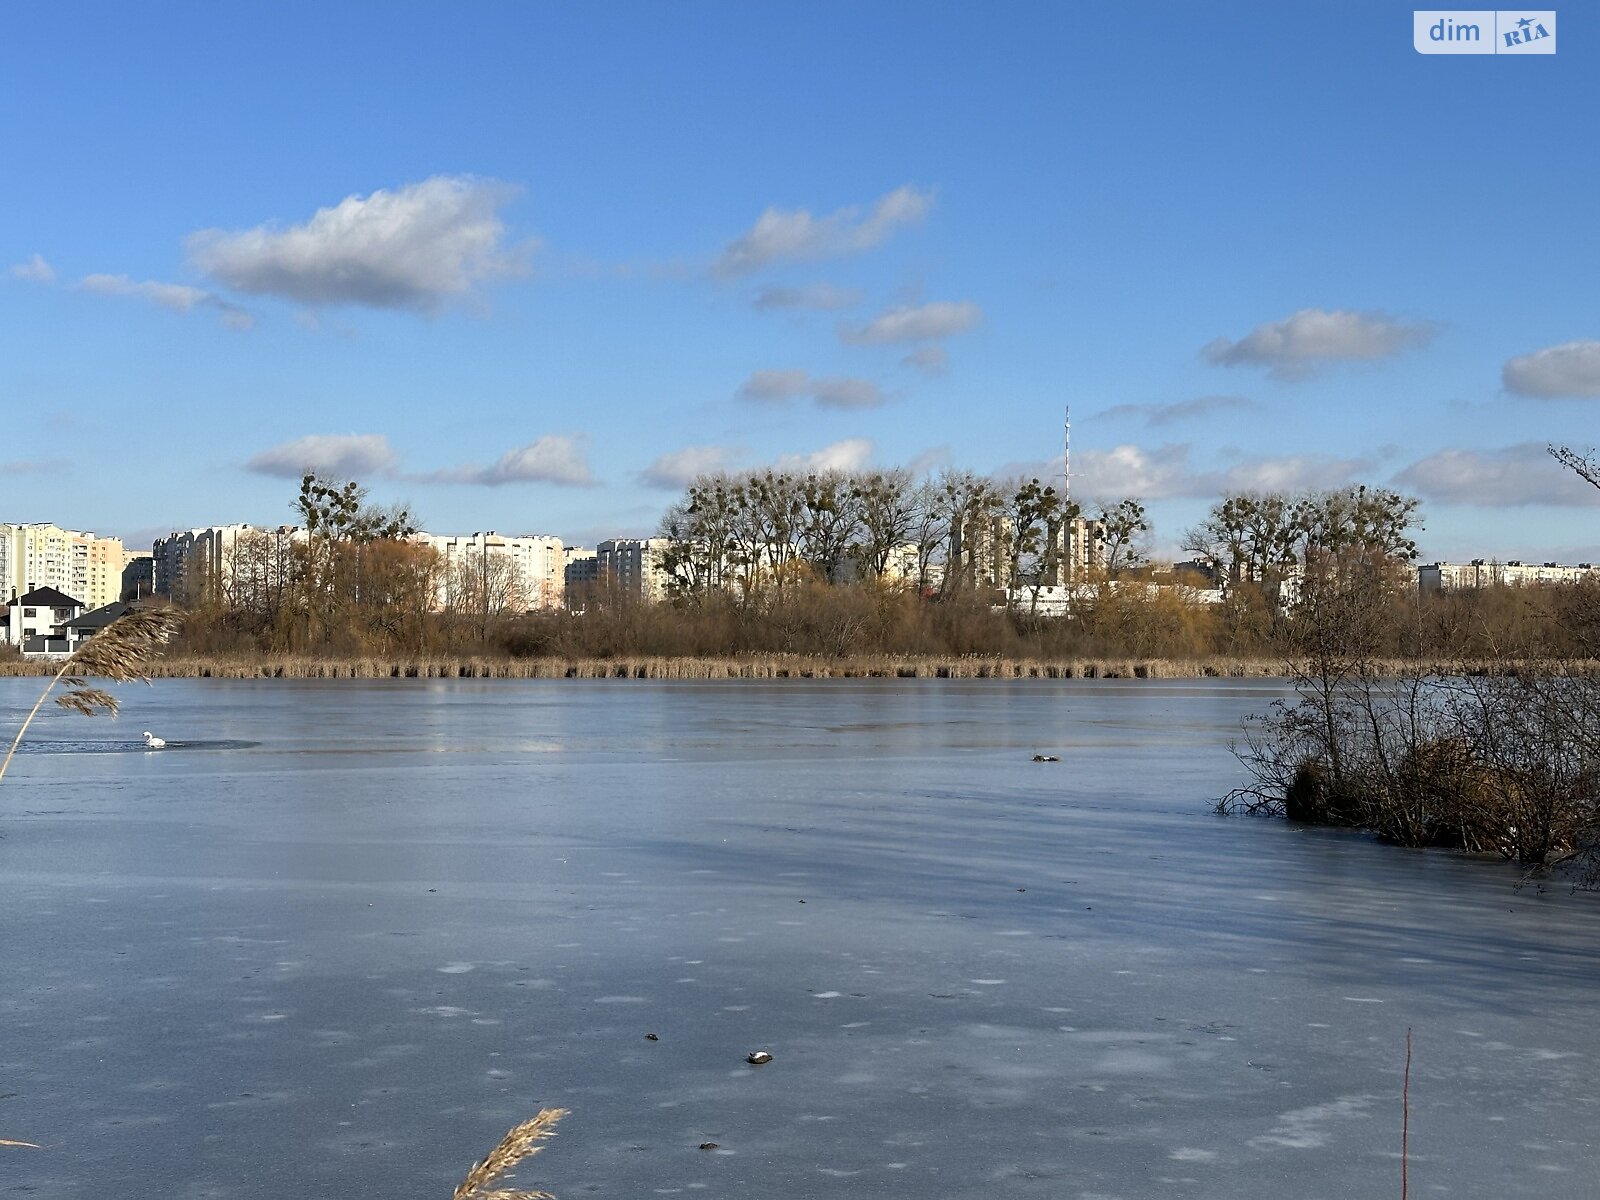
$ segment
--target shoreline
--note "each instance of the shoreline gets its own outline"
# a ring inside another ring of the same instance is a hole
[[[336,659],[309,656],[187,657],[149,663],[150,678],[305,679],[461,678],[484,679],[643,679],[647,680],[944,678],[955,679],[1114,679],[1285,678],[1287,670],[1284,660],[1219,657],[1189,660],[1124,658],[1041,659],[977,656],[911,656],[873,655],[842,658],[815,656],[758,654],[726,657],[500,658],[465,656]],[[0,677],[47,677],[61,668],[59,662],[25,660],[0,662]],[[1397,672],[1409,665],[1398,661],[1387,665]]]

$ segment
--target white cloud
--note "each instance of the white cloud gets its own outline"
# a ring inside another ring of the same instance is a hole
[[[783,402],[805,395],[808,391],[810,378],[807,372],[797,369],[755,371],[740,387],[737,394],[741,399],[758,402]]]
[[[1134,404],[1121,404],[1095,414],[1095,418],[1137,417],[1152,427],[1164,426],[1184,420],[1206,416],[1229,410],[1249,410],[1259,407],[1255,402],[1245,397],[1233,395],[1211,395],[1188,400],[1166,403]]]
[[[97,294],[140,298],[177,313],[186,313],[208,298],[209,293],[201,289],[183,285],[152,281],[136,282],[125,275],[94,274],[84,277],[79,286],[83,289]]]
[[[399,461],[384,434],[349,434],[345,435],[309,435],[271,448],[256,455],[246,463],[246,469],[261,474],[297,478],[307,471],[349,479],[365,476],[391,474]]]
[[[686,447],[680,450],[663,454],[638,473],[639,481],[647,486],[669,490],[678,490],[684,488],[699,476],[727,470],[732,453],[728,448],[709,445]]]
[[[235,330],[247,330],[254,327],[254,317],[247,311],[206,290],[186,285],[154,281],[134,281],[125,275],[91,274],[83,278],[77,286],[94,294],[143,300],[175,313],[188,314],[199,306],[215,310],[225,325]]]
[[[934,302],[918,306],[900,306],[886,311],[862,326],[841,329],[840,336],[845,342],[861,344],[878,344],[942,339],[969,330],[981,322],[983,315],[980,306],[970,301],[955,302]]]
[[[1327,363],[1383,359],[1428,342],[1434,329],[1426,323],[1400,321],[1380,313],[1337,310],[1303,309],[1280,321],[1259,326],[1236,342],[1220,336],[1202,349],[1202,356],[1211,363],[1226,366],[1250,365],[1268,367],[1275,378],[1287,380],[1306,379]]]
[[[773,465],[780,470],[796,472],[817,471],[857,471],[866,467],[870,461],[875,446],[869,438],[852,438],[833,443],[809,454],[783,456]]]
[[[1072,456],[1071,494],[1078,498],[1096,497],[1110,499],[1135,496],[1147,499],[1197,495],[1197,487],[1189,468],[1189,445],[1176,442],[1148,450],[1134,444],[1118,445],[1106,450],[1090,449],[1080,450]],[[1040,479],[1060,477],[1061,461],[1059,457],[1052,461],[1047,474],[1039,474]]]
[[[422,482],[465,483],[489,486],[528,482],[541,482],[573,487],[598,486],[586,458],[587,438],[583,435],[552,435],[544,435],[528,445],[509,451],[490,467],[463,466],[436,471],[420,477]]]
[[[1481,507],[1502,507],[1540,505],[1583,507],[1600,506],[1600,492],[1563,468],[1548,453],[1544,443],[1525,442],[1487,451],[1445,449],[1413,463],[1395,476],[1395,483],[1437,503]]]
[[[1082,501],[1090,498],[1114,500],[1132,495],[1147,500],[1179,498],[1217,499],[1226,494],[1248,491],[1294,491],[1343,487],[1374,468],[1371,460],[1313,455],[1268,456],[1240,460],[1223,469],[1200,469],[1193,465],[1189,443],[1165,443],[1150,449],[1129,442],[1106,449],[1075,450],[1072,456],[1072,494]],[[997,478],[1030,477],[1060,480],[1063,460],[1059,454],[1046,462],[1007,463],[995,472]]]
[[[1502,372],[1503,384],[1508,391],[1527,396],[1543,398],[1600,398],[1600,340],[1579,340],[1547,348],[1511,359],[1505,363]]]
[[[760,403],[784,403],[808,395],[818,406],[845,409],[860,409],[880,407],[890,400],[877,385],[868,380],[852,377],[814,377],[805,371],[797,369],[755,371],[740,387],[737,394],[740,399]]]
[[[905,468],[915,477],[920,477],[930,472],[949,465],[953,460],[951,448],[947,445],[939,445],[927,449],[919,453],[908,461]]]
[[[843,409],[862,409],[878,407],[886,403],[888,398],[876,385],[867,380],[850,377],[813,379],[811,386],[813,399],[819,406]]]
[[[12,277],[24,281],[49,284],[55,280],[56,273],[53,267],[36,252],[28,262],[11,266],[9,272]]]
[[[1332,490],[1347,486],[1375,470],[1375,464],[1368,458],[1341,458],[1312,454],[1247,459],[1222,471],[1200,476],[1208,485],[1200,495],[1219,495],[1247,491],[1278,492],[1295,492],[1307,490]]]
[[[334,207],[320,209],[305,223],[284,228],[270,223],[239,232],[201,230],[188,237],[187,247],[193,263],[231,289],[248,293],[280,296],[310,306],[347,304],[433,313],[449,301],[469,297],[479,282],[524,271],[526,249],[506,247],[499,210],[516,192],[506,184],[467,177],[437,176],[390,191],[378,190],[365,197],[351,195]]]
[[[861,302],[862,296],[858,290],[842,288],[826,283],[817,283],[801,287],[769,286],[758,292],[751,304],[758,310],[807,310],[830,311],[853,307]]]
[[[816,217],[806,210],[766,209],[749,230],[729,244],[711,267],[712,274],[723,277],[743,275],[777,262],[813,260],[862,252],[883,243],[898,227],[920,220],[932,205],[933,194],[907,185],[882,196],[864,216],[858,206],[844,207],[825,217]]]
[[[947,370],[949,362],[949,352],[942,345],[923,345],[901,359],[901,365],[917,370],[925,375],[934,376],[942,374]]]

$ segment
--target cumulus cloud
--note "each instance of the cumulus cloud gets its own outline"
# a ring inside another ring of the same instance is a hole
[[[1096,418],[1111,418],[1132,417],[1140,419],[1153,428],[1226,411],[1250,410],[1259,407],[1255,402],[1245,397],[1233,395],[1213,395],[1169,403],[1131,404],[1116,405],[1097,414]]]
[[[884,195],[864,213],[859,206],[844,207],[825,217],[817,217],[806,210],[766,209],[751,228],[728,245],[711,267],[713,275],[724,277],[741,276],[778,262],[812,260],[858,253],[878,246],[900,227],[920,220],[932,206],[933,194],[907,185]]]
[[[826,283],[817,283],[801,287],[767,286],[757,293],[751,304],[758,310],[800,310],[833,311],[852,307],[860,303],[862,296],[858,290],[842,288]]]
[[[1445,449],[1411,464],[1395,476],[1395,483],[1437,503],[1482,507],[1505,507],[1539,505],[1589,507],[1600,505],[1600,492],[1564,469],[1548,453],[1544,443],[1525,442],[1486,451]]]
[[[1511,359],[1504,364],[1502,371],[1503,386],[1509,391],[1526,396],[1544,398],[1600,398],[1600,340],[1579,340],[1547,348]]]
[[[741,399],[757,402],[783,402],[805,395],[808,390],[810,378],[807,372],[797,369],[763,370],[754,372],[739,388],[738,395]]]
[[[1285,380],[1307,379],[1327,363],[1383,359],[1428,342],[1434,329],[1426,323],[1401,321],[1381,313],[1340,310],[1303,309],[1280,321],[1258,326],[1236,342],[1220,336],[1202,349],[1202,356],[1213,364],[1225,366],[1266,366],[1274,378]]]
[[[389,474],[396,469],[399,460],[384,434],[349,434],[345,435],[309,435],[275,446],[252,457],[246,464],[246,469],[256,473],[297,479],[307,471],[347,478]]]
[[[940,345],[923,345],[901,359],[901,365],[911,368],[929,376],[936,376],[942,374],[947,370],[949,362],[949,351]]]
[[[824,407],[844,409],[862,409],[878,407],[887,402],[888,398],[876,385],[867,380],[851,377],[816,379],[812,381],[812,396],[817,404]]]
[[[48,284],[55,280],[56,273],[53,267],[36,252],[28,262],[13,265],[9,269],[9,274],[14,278],[25,281]]]
[[[1215,499],[1225,494],[1248,491],[1294,491],[1343,487],[1376,468],[1371,459],[1308,455],[1264,456],[1239,460],[1223,468],[1201,468],[1192,462],[1192,447],[1187,443],[1164,443],[1151,449],[1129,442],[1106,449],[1075,450],[1072,457],[1072,491],[1075,496],[1114,499],[1133,495],[1148,500],[1180,498]],[[1063,460],[1059,454],[1046,462],[1007,463],[994,473],[1000,478],[1025,477],[1060,480]]]
[[[668,490],[682,490],[698,476],[720,472],[728,468],[732,453],[728,448],[711,445],[686,447],[680,450],[663,454],[638,473],[638,480],[646,486]]]
[[[779,458],[774,465],[781,470],[802,472],[809,471],[857,471],[867,467],[875,446],[869,438],[850,438],[833,443],[809,454],[788,455]]]
[[[862,326],[841,328],[840,335],[844,342],[859,344],[876,344],[939,340],[969,330],[981,322],[983,315],[980,306],[970,301],[955,302],[934,302],[918,306],[900,306],[887,310]]]
[[[814,377],[802,369],[755,371],[740,387],[737,394],[743,400],[759,403],[785,403],[801,397],[809,397],[819,406],[844,409],[861,409],[879,407],[890,400],[877,385],[868,380],[852,377]]]
[[[1189,464],[1189,445],[1181,443],[1171,443],[1147,450],[1135,444],[1124,444],[1105,449],[1082,449],[1072,456],[1072,495],[1114,498],[1135,496],[1150,500],[1200,494]],[[1059,477],[1062,463],[1058,456],[1040,478]]]
[[[434,313],[449,301],[470,297],[482,281],[520,273],[525,269],[526,248],[508,247],[499,210],[516,192],[507,184],[468,177],[437,176],[398,188],[348,197],[334,207],[320,209],[305,223],[288,227],[266,224],[242,231],[200,230],[187,238],[188,255],[199,268],[234,291],[283,297],[309,306],[353,305]]]
[[[514,483],[541,482],[571,487],[598,486],[587,461],[587,439],[582,435],[552,435],[544,435],[528,445],[507,452],[494,464],[486,467],[469,465],[441,470],[421,477],[423,482],[458,483],[497,486]]]
[[[1218,472],[1200,477],[1207,481],[1216,480],[1215,485],[1200,494],[1218,495],[1243,491],[1288,492],[1337,489],[1347,486],[1373,471],[1377,465],[1370,459],[1362,457],[1345,458],[1312,454],[1249,458]]]
[[[129,298],[145,301],[175,313],[185,314],[202,307],[215,311],[225,326],[239,330],[248,330],[254,326],[254,317],[247,311],[206,290],[186,285],[154,281],[134,281],[125,275],[91,274],[83,278],[78,285],[82,290],[100,295]]]

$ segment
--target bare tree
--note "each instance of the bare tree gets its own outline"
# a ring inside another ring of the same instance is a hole
[[[1548,451],[1558,462],[1595,488],[1600,489],[1600,456],[1593,447],[1584,454],[1566,445],[1559,446],[1549,445]]]

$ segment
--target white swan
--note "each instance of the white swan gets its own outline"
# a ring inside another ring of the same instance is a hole
[[[144,731],[142,735],[147,749],[155,749],[164,748],[167,744],[164,739],[156,736],[151,731]]]

